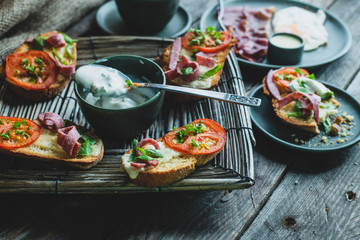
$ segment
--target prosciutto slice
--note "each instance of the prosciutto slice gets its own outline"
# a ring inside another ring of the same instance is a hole
[[[179,38],[176,38],[173,44],[170,57],[169,68],[171,70],[175,69],[177,64],[178,59],[180,54],[181,48],[181,37],[177,37]]]
[[[165,77],[166,75],[167,80],[172,80],[180,76],[184,79],[182,80],[189,82],[197,80],[200,76],[201,75],[199,67],[199,64],[196,62],[186,60],[188,59],[183,55],[182,55],[179,62],[178,63],[176,68],[165,72]],[[185,76],[181,71],[183,68],[187,68],[190,67],[194,70]]]
[[[58,34],[51,36],[45,40],[51,45],[51,46],[57,48],[66,46],[66,42],[63,35],[61,34]]]
[[[314,111],[314,119],[318,124],[319,120],[319,106],[321,99],[319,96],[312,94],[308,94],[300,92],[294,92],[292,93],[285,96],[285,97],[278,101],[279,103],[278,109],[280,109],[289,103],[297,99],[300,99],[304,97],[308,99],[310,104],[311,104],[312,108],[308,107],[305,108],[308,110],[310,109]]]
[[[81,146],[81,144],[77,141],[81,136],[77,130],[75,126],[72,126],[64,128],[58,129],[58,137],[57,142],[60,147],[72,157],[76,157],[77,154]]]
[[[72,65],[66,65],[66,66],[61,63],[54,53],[53,54],[53,58],[55,61],[55,62],[59,69],[59,72],[63,74],[71,74],[75,73],[75,67],[72,63]]]
[[[212,57],[217,54],[215,53],[208,53],[200,52],[196,54],[196,62],[200,65],[206,66],[212,68],[216,65],[216,60],[213,58]]]
[[[235,51],[240,57],[248,60],[254,62],[261,62],[265,58],[267,51],[268,43],[268,39],[270,31],[270,22],[272,15],[275,11],[275,7],[261,8],[252,8],[245,6],[239,6],[233,7],[225,8],[223,22],[226,27],[232,31],[233,36],[237,39],[237,43],[235,46]]]
[[[45,113],[43,112],[38,115],[38,117],[39,121],[47,128],[51,130],[59,130],[57,129],[62,128],[66,125],[65,124],[62,118],[58,114],[51,112],[47,112]]]
[[[278,100],[281,100],[281,98],[279,90],[276,85],[273,79],[274,71],[272,70],[271,69],[267,75],[266,82],[266,84],[268,89],[272,96]]]

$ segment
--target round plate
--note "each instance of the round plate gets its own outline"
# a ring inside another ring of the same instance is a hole
[[[110,1],[101,6],[97,12],[96,16],[96,20],[99,27],[107,33],[111,35],[143,35],[138,33],[134,32],[127,28],[126,24],[123,21],[118,11],[115,1]],[[191,24],[191,17],[189,13],[186,9],[181,6],[179,6],[178,10],[170,21],[163,30],[155,34],[150,35],[152,36],[169,37],[175,37],[179,36],[183,34],[187,31]]]
[[[340,58],[350,49],[351,43],[351,35],[348,29],[340,20],[330,13],[325,10],[324,11],[326,15],[325,27],[328,32],[328,41],[327,45],[319,47],[318,49],[312,51],[304,52],[303,57],[300,63],[296,65],[302,68],[311,69],[317,68],[332,62]],[[288,7],[295,6],[306,9],[312,12],[316,12],[319,8],[313,5],[301,2],[289,0],[285,0],[281,1],[277,0],[232,0],[230,1],[225,1],[224,5],[225,7],[240,6],[249,6],[255,8],[275,6],[277,10]],[[209,9],[201,16],[200,27],[203,30],[210,26],[216,26],[219,30],[220,27],[217,21],[217,4],[213,8]],[[273,65],[267,62],[267,59],[260,63],[255,63],[241,58],[237,58],[241,63],[247,66],[254,67],[258,67],[266,69],[274,69],[282,67],[284,65]]]
[[[353,135],[347,135],[343,138],[341,135],[335,136],[329,136],[324,133],[322,129],[320,134],[315,134],[291,127],[282,122],[275,114],[269,97],[264,94],[263,91],[262,85],[258,86],[251,92],[250,96],[259,98],[262,100],[262,104],[259,108],[254,107],[250,109],[251,118],[255,126],[263,133],[272,140],[290,148],[310,152],[326,152],[343,149],[351,146],[357,143],[360,139],[360,103],[345,91],[334,86],[321,82],[333,91],[336,98],[341,104],[339,112],[343,111],[350,115],[354,116],[353,125],[346,125],[352,129],[349,132]],[[343,139],[347,138],[347,141],[338,144],[338,139]],[[327,136],[327,143],[321,142],[323,136]],[[295,139],[306,141],[302,143]]]

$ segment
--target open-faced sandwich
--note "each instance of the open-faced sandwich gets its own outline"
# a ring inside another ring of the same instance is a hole
[[[122,167],[130,177],[131,181],[138,185],[149,187],[158,187],[171,184],[184,178],[194,171],[196,166],[201,166],[205,164],[215,157],[225,145],[226,139],[226,132],[219,124],[209,119],[198,119],[184,126],[169,132],[162,138],[156,140],[149,138],[144,139],[139,142],[135,139],[133,143],[133,148],[123,155],[122,160]]]
[[[104,147],[102,141],[93,133],[89,130],[68,122],[65,124],[64,120],[57,114],[50,112],[45,113],[40,113],[37,120],[33,121],[23,118],[0,116],[0,151],[21,158],[31,159],[49,162],[56,162],[84,169],[90,168],[98,163],[103,158]]]
[[[71,74],[75,73],[76,57],[76,40],[71,39],[70,37],[63,33],[55,31],[51,31],[37,36],[27,38],[23,44],[11,54],[7,56],[5,61],[0,70],[2,76],[17,95],[28,100],[38,101],[52,98],[63,90],[67,85],[71,79]]]
[[[174,43],[167,47],[161,57],[160,63],[165,73],[167,84],[194,88],[203,89],[210,89],[217,85],[227,56],[231,48],[235,44],[235,40],[232,37],[230,30],[221,32],[216,31],[213,27],[208,27],[205,32],[197,29],[190,29],[183,38],[177,38]],[[199,98],[194,96],[174,94],[173,100],[181,102],[187,102],[196,100]]]
[[[316,134],[320,133],[318,126],[323,125],[325,133],[329,134],[338,132],[339,127],[334,118],[338,111],[340,104],[335,98],[333,92],[317,80],[313,74],[310,75],[305,69],[289,67],[285,67],[274,71],[270,70],[263,80],[263,87],[264,93],[272,98],[272,104],[277,117],[286,123],[290,125]]]

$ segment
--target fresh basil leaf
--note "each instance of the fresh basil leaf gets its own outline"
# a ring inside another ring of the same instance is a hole
[[[71,44],[67,44],[65,48],[66,52],[66,53],[70,58],[74,59],[73,50],[73,45]]]
[[[302,112],[291,112],[287,114],[287,117],[302,117],[303,116]]]
[[[137,156],[134,160],[136,163],[138,160],[149,161],[153,160],[153,158],[149,156],[145,155],[139,155],[141,156]]]
[[[96,139],[86,134],[82,133],[81,136],[81,138],[85,141],[89,141],[91,145],[94,145],[97,141]]]
[[[323,123],[324,129],[326,134],[329,134],[331,129],[331,123],[330,118],[326,118],[324,122]]]
[[[128,159],[129,162],[135,161],[134,160],[136,156],[136,150],[138,142],[135,138],[133,141],[133,147],[132,152],[129,157],[129,161]]]
[[[319,107],[323,109],[336,109],[337,108],[336,105],[330,103],[320,102]]]
[[[41,37],[40,35],[36,37],[35,36],[33,43],[33,48],[36,50],[43,50],[44,44],[44,39],[45,41],[46,37]]]
[[[182,68],[181,71],[183,74],[185,76],[189,75],[193,70],[193,68],[192,67],[188,67],[186,68]]]
[[[77,155],[82,156],[89,156],[87,155],[91,154],[92,150],[90,141],[89,140],[85,140],[87,141],[84,141],[84,143],[82,143],[81,147],[80,147],[78,152]]]
[[[148,149],[150,150],[145,150],[146,155],[153,158],[160,158],[164,157],[163,153],[161,152],[163,151],[152,149]]]
[[[200,76],[199,79],[200,80],[204,78],[212,76],[216,74],[222,67],[221,65],[217,65],[217,66],[212,69],[211,69]]]
[[[60,32],[59,33],[63,35],[64,38],[66,43],[69,44],[71,44],[78,41],[78,40],[70,38],[67,34]]]
[[[66,65],[68,65],[64,62],[63,62],[61,57],[58,53],[54,47],[52,47],[52,49],[56,57],[60,62],[61,64]]]

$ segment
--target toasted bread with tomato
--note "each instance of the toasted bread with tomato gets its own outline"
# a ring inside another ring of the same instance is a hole
[[[300,129],[317,134],[321,133],[320,132],[319,127],[319,123],[315,121],[314,117],[310,117],[306,118],[301,117],[289,116],[289,114],[293,113],[296,109],[296,103],[297,102],[293,101],[280,108],[280,104],[278,99],[277,99],[272,95],[270,90],[267,84],[267,76],[263,77],[262,85],[264,94],[270,97],[274,111],[277,117],[283,122],[287,124],[296,128]],[[286,88],[285,84],[277,83],[275,84],[279,90],[280,98],[284,98],[291,93]],[[341,104],[333,96],[326,100],[321,100],[322,103],[331,104],[338,108],[339,108]],[[309,73],[303,69],[298,69],[305,73],[308,77]],[[278,70],[290,69],[290,71],[292,67],[287,67]],[[290,82],[296,79],[293,79],[288,81]],[[275,74],[276,70],[274,73]]]
[[[148,187],[159,187],[168,185],[178,181],[184,178],[190,174],[195,170],[195,166],[197,161],[195,157],[190,155],[184,154],[179,154],[181,155],[172,158],[167,162],[159,163],[159,165],[155,167],[147,167],[143,170],[139,172],[136,178],[131,179],[132,182],[138,185]],[[122,157],[122,163],[123,169],[126,169],[126,158]],[[129,156],[133,150],[131,149],[124,154]],[[156,141],[159,142],[163,142],[162,137]],[[125,170],[130,176],[132,174]]]
[[[30,84],[22,84],[22,81],[13,81],[19,76],[15,76],[16,71],[22,71],[20,64],[14,64],[15,66],[10,66],[5,60],[0,69],[0,76],[5,79],[11,89],[20,97],[32,101],[38,101],[50,99],[62,92],[71,80],[71,73],[61,72],[57,62],[59,62],[54,52],[53,47],[43,40],[44,45],[42,49],[38,50],[39,46],[35,46],[34,42],[29,42],[25,41],[19,48],[15,50],[13,54],[24,54],[30,50],[41,51],[47,54],[53,63],[57,67],[51,67],[47,76],[51,76],[52,82],[49,86],[39,88],[38,81],[33,86]],[[56,53],[61,59],[61,64],[68,67],[73,66],[75,70],[77,56],[76,43],[75,41],[70,44],[70,43],[65,46],[55,48]],[[41,34],[37,37],[47,38],[55,34],[63,34],[56,31],[53,31]],[[66,52],[71,51],[71,56]],[[48,77],[47,77],[44,82],[48,81]],[[66,50],[66,48],[70,49],[72,50]],[[39,70],[39,74],[41,74]]]
[[[3,136],[0,136],[0,152],[22,159],[37,160],[47,162],[57,163],[74,167],[83,169],[87,169],[92,167],[102,160],[104,152],[104,147],[100,138],[91,131],[75,124],[70,124],[76,126],[77,129],[81,129],[83,133],[95,139],[96,141],[91,147],[92,150],[90,154],[86,156],[80,156],[72,157],[61,148],[57,143],[58,136],[56,131],[52,131],[44,127],[38,120],[28,122],[30,127],[34,130],[32,134],[38,134],[37,139],[31,143],[27,145],[15,148],[13,147],[4,146]],[[5,131],[0,126],[0,133],[4,134]],[[23,136],[14,134],[18,138]],[[32,135],[29,131],[29,135],[32,136]],[[30,122],[34,123],[30,125]]]
[[[200,64],[199,68],[201,75],[217,66],[221,66],[220,70],[217,71],[214,75],[191,81],[186,81],[183,76],[177,76],[176,78],[170,79],[167,76],[166,84],[187,87],[209,90],[218,85],[223,68],[227,57],[232,47],[235,45],[236,41],[230,34],[230,40],[227,46],[217,51],[209,54],[215,54],[209,58],[216,60],[214,67],[210,67]],[[170,92],[166,92],[168,99],[174,102],[180,102],[184,103],[191,102],[201,99],[201,97]],[[160,58],[160,65],[165,73],[170,70],[169,66],[174,42],[166,48]],[[184,44],[188,44],[183,41],[186,36],[182,40],[180,54],[179,56],[185,56],[188,61],[192,62],[196,61],[193,49],[188,49],[184,48]],[[198,50],[198,54],[199,52],[205,53],[204,51]]]
[[[225,144],[226,138],[225,130],[215,122],[209,119],[198,119],[189,124],[189,125],[193,123],[198,126],[200,125],[200,121],[202,121],[206,130],[195,135],[189,132],[190,135],[184,137],[187,139],[182,143],[176,143],[174,138],[179,131],[185,129],[185,126],[172,131],[168,133],[162,138],[156,140],[160,147],[160,151],[163,153],[163,157],[158,160],[158,165],[139,166],[132,166],[133,163],[138,164],[138,162],[134,160],[130,160],[134,148],[126,152],[122,158],[122,167],[129,176],[132,182],[138,185],[148,187],[160,187],[174,183],[184,178],[193,172],[195,168],[204,165],[213,159],[221,150]],[[189,145],[193,143],[192,139],[196,142],[192,145]],[[147,149],[145,144],[144,149]]]

